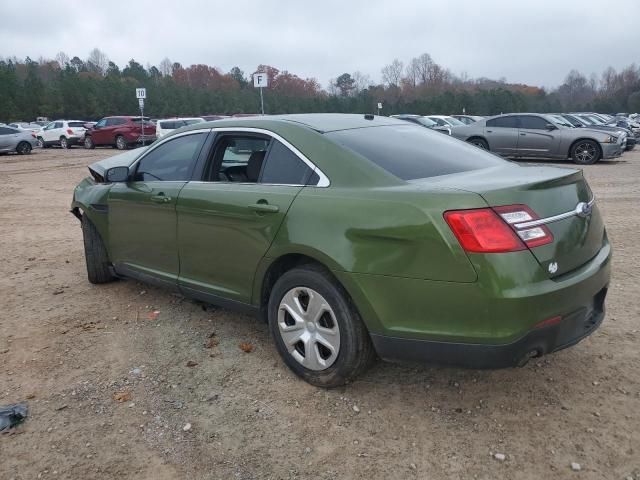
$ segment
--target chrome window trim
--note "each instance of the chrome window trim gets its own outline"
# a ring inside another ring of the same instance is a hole
[[[240,132],[264,134],[274,138],[282,143],[319,176],[318,184],[312,185],[300,185],[302,186],[326,188],[330,186],[330,180],[322,171],[301,152],[289,142],[278,134],[268,130],[254,127],[215,127],[210,130],[213,132]],[[242,182],[204,182],[207,183],[234,183],[239,184]],[[279,185],[277,184],[273,184],[259,183],[262,185]],[[286,186],[295,186],[297,185],[286,184]],[[254,182],[250,182],[247,184],[255,184]]]
[[[575,216],[582,216],[584,213],[584,206],[588,207],[589,211],[593,206],[595,202],[595,196],[588,202],[579,202],[572,211],[562,213],[557,215],[531,221],[514,224],[514,227],[518,229],[523,229],[530,228],[551,223]]]

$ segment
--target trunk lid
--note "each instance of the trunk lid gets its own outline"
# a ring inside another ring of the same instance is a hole
[[[473,171],[441,177],[439,182],[448,186],[477,193],[483,197],[489,206],[494,207],[506,205],[523,204],[527,206],[543,219],[573,212],[564,218],[544,223],[553,235],[553,241],[545,245],[531,248],[532,253],[550,277],[556,277],[578,268],[593,258],[603,246],[605,235],[604,224],[595,202],[590,210],[579,215],[575,211],[580,203],[588,204],[593,199],[593,195],[583,175],[581,170],[535,165],[521,165],[510,163],[503,166]]]

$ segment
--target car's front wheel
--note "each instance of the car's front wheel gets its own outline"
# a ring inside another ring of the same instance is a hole
[[[95,145],[91,137],[92,136],[86,136],[84,140],[84,148],[87,149],[94,149],[95,147]]]
[[[81,224],[82,228],[84,245],[87,273],[89,282],[96,284],[106,283],[115,279],[110,269],[110,263],[106,249],[98,230],[85,214],[82,217]]]
[[[30,146],[32,145],[27,142],[21,142],[17,145],[16,149],[16,152],[20,155],[25,155],[31,153],[32,147]]]
[[[600,147],[595,141],[589,140],[579,140],[572,148],[570,154],[574,163],[582,165],[588,165],[596,163],[601,157]]]
[[[323,387],[334,387],[342,385],[352,380],[367,369],[376,356],[367,330],[356,309],[347,294],[329,273],[319,266],[310,265],[289,270],[280,277],[271,291],[268,307],[269,326],[275,341],[278,351],[290,369],[309,383]]]
[[[125,139],[122,135],[120,135],[116,137],[116,146],[118,150],[126,150],[128,146],[128,145]]]

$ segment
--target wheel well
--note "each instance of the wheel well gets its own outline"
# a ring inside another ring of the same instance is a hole
[[[478,135],[474,135],[466,139],[467,142],[470,142],[477,139],[477,140],[481,140],[487,143],[488,146],[488,142],[487,139],[482,136]]]
[[[587,137],[583,137],[583,138],[576,139],[569,147],[568,157],[569,159],[572,155],[572,151],[575,145],[580,142],[583,141],[587,140],[593,142],[591,143],[595,143],[598,150],[600,154],[600,159],[602,159],[602,157],[603,153],[602,148],[599,142],[591,138]]]

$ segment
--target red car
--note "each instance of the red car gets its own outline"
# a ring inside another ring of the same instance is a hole
[[[146,116],[142,122],[142,117],[138,116],[112,116],[103,118],[99,121],[89,130],[85,134],[84,143],[84,147],[91,150],[97,146],[114,146],[123,151],[133,145],[144,143],[148,144],[156,140],[156,127]]]

